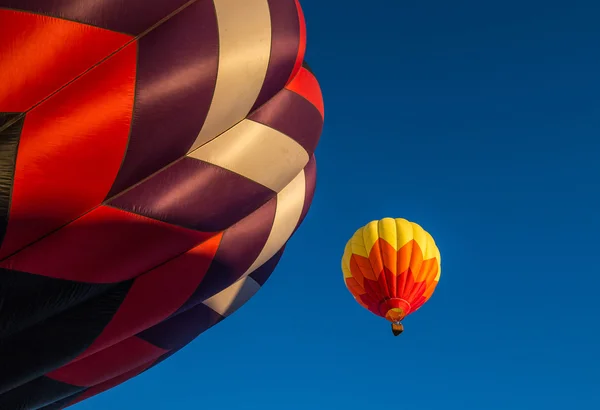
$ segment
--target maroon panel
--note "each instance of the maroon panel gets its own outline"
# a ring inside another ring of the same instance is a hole
[[[225,231],[215,258],[203,280],[192,296],[178,312],[184,311],[218,293],[238,280],[254,262],[264,247],[271,231],[275,216],[277,203],[276,197],[255,212]]]
[[[68,406],[73,406],[73,405],[110,389],[140,374],[156,364],[159,359],[151,359],[150,361],[141,365],[118,376],[112,378],[87,389],[81,393],[74,395],[67,399],[62,400],[58,403],[56,405],[61,407],[53,407],[47,408],[45,407],[38,410],[57,410],[62,409]],[[160,357],[163,357],[167,354],[165,354]]]
[[[262,287],[266,282],[273,272],[280,260],[283,254],[285,248],[285,244],[274,256],[253,272],[249,276],[254,280]]]
[[[0,0],[0,7],[27,11],[76,21],[93,25],[115,31],[136,35],[140,34],[162,19],[175,11],[182,6],[189,2],[189,0],[54,0]],[[213,3],[199,1],[198,3]]]
[[[107,198],[113,196],[186,154],[202,128],[212,100],[218,69],[218,27],[213,1],[198,1],[173,18],[139,40],[139,51],[135,106],[129,144],[123,164]]]
[[[190,230],[105,206],[101,206],[52,234],[13,255],[0,263],[0,267],[34,273],[50,277],[92,283],[116,283],[133,278],[189,250],[209,238],[212,234]]]
[[[245,177],[214,165],[189,157],[185,157],[179,161],[121,195],[108,202],[109,205],[155,219],[205,232],[217,232],[227,228],[257,209],[276,195],[273,191]]]
[[[251,111],[259,107],[276,94],[279,90],[283,89],[293,70],[297,58],[300,41],[300,25],[298,17],[298,12],[295,0],[268,0],[271,18],[272,35],[271,52],[270,59],[264,83],[257,99]]]
[[[310,102],[298,94],[287,89],[283,89],[263,106],[248,117],[251,120],[261,123],[279,131],[288,136],[296,141],[306,149],[309,155],[313,153],[320,138],[323,126],[323,120],[317,108]]]
[[[220,315],[205,305],[200,303],[194,307],[174,316],[163,322],[144,331],[136,336],[166,350],[170,350],[179,349],[186,345],[203,332],[224,319],[224,317]]]

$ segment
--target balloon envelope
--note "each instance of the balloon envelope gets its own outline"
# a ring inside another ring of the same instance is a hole
[[[346,286],[359,304],[373,313],[390,321],[397,323],[420,308],[432,295],[439,281],[441,272],[441,262],[440,253],[432,236],[417,224],[403,219],[384,218],[378,221],[373,221],[357,230],[346,246],[342,260],[342,270]]]
[[[159,363],[240,307],[264,284],[280,258],[284,246],[307,214],[314,190],[316,173],[314,153],[323,125],[323,102],[317,79],[303,64],[306,31],[300,6],[296,0],[120,0],[0,0],[0,129],[0,409],[60,409],[115,386]]]

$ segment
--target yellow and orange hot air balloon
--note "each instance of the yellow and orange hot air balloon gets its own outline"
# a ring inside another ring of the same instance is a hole
[[[440,253],[432,236],[417,224],[403,219],[384,218],[378,221],[373,221],[358,229],[346,245],[342,261],[342,269],[346,286],[359,304],[375,314],[392,322],[392,331],[396,337],[404,330],[401,322],[405,317],[419,309],[432,295],[439,281],[441,272],[441,262]]]

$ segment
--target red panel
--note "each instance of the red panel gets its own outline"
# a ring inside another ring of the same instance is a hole
[[[107,381],[124,374],[157,359],[167,351],[136,337],[132,337],[125,340],[120,343],[77,362],[73,362],[49,373],[46,376],[58,381],[76,386],[94,386]]]
[[[298,13],[300,35],[299,38],[298,52],[293,70],[287,82],[290,83],[299,71],[302,65],[304,59],[306,48],[306,27],[304,15],[299,0],[295,0],[296,5]]]
[[[11,10],[0,9],[0,65],[0,78],[4,79],[0,88],[0,112],[24,112],[40,101],[131,40],[131,36],[74,22],[46,16]]]
[[[133,278],[156,267],[161,264],[186,252],[213,236],[213,233],[205,233],[187,229],[105,206],[101,206],[70,224],[28,247],[0,263],[0,267],[34,273],[55,278],[95,283],[115,283]]]
[[[69,407],[94,396],[110,389],[138,375],[146,370],[152,366],[156,361],[155,359],[147,363],[123,374],[114,378],[87,389],[84,393],[80,395],[73,401],[65,407]]]
[[[0,257],[5,257],[53,230],[73,220],[102,202],[109,191],[121,165],[127,146],[134,100],[137,47],[133,43],[28,113],[22,130],[16,165],[11,207],[6,236],[0,252]]]
[[[315,76],[311,72],[302,67],[291,83],[286,86],[287,89],[300,95],[313,104],[319,111],[322,117],[324,117],[324,104],[320,86]]]
[[[177,258],[158,267],[136,279],[126,298],[113,318],[102,333],[86,351],[75,360],[80,360],[102,349],[119,342],[163,321],[180,308],[192,295],[204,277],[212,261],[221,242],[222,234],[219,234]]]

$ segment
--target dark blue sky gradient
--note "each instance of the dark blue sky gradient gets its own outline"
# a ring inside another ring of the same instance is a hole
[[[326,107],[325,129],[317,153],[319,177],[314,205],[269,282],[246,306],[167,361],[135,379],[76,407],[82,410],[130,409],[299,410],[373,409],[438,410],[574,410],[600,408],[600,364],[598,318],[600,203],[600,1],[439,0],[354,2],[338,0],[302,0],[309,30],[307,59],[322,84]],[[343,283],[339,262],[346,241],[360,225],[386,216],[403,217],[419,223],[434,236],[442,254],[442,280],[429,303],[405,322],[405,334],[393,339],[388,323],[356,305]]]

